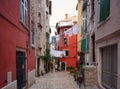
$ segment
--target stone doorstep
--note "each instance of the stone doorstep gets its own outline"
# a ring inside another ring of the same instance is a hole
[[[99,89],[97,85],[95,84],[86,85],[82,84],[80,88],[81,89]]]

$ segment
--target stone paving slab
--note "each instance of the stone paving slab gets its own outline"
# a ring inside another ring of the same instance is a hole
[[[89,88],[86,88],[83,86],[80,88],[79,87],[75,81],[74,80],[73,75],[72,77],[69,73],[65,72],[52,72],[54,73],[49,73],[45,75],[38,78],[36,78],[36,83],[32,85],[29,89],[95,89],[97,89],[92,87],[92,88],[87,87]]]

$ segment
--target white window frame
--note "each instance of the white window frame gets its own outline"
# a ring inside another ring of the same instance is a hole
[[[28,5],[27,0],[20,0],[20,19],[22,23],[26,26],[28,25]]]

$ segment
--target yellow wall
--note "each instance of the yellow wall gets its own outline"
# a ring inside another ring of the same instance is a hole
[[[78,49],[77,49],[80,53],[81,49],[81,24],[82,20],[81,11],[82,6],[81,8],[82,4],[81,6],[81,1],[82,0],[78,1],[78,26],[79,28],[78,39],[77,43],[78,41],[78,47],[77,45]],[[78,59],[79,61],[79,57],[78,55]]]

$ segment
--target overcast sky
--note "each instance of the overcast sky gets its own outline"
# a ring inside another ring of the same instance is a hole
[[[67,12],[68,16],[69,17],[76,15],[77,15],[76,7],[78,0],[51,0],[52,2],[52,14],[50,18],[50,26],[55,26],[58,21],[65,19],[65,15]],[[54,27],[53,27],[51,27],[52,32],[51,34],[53,37],[55,29]]]

